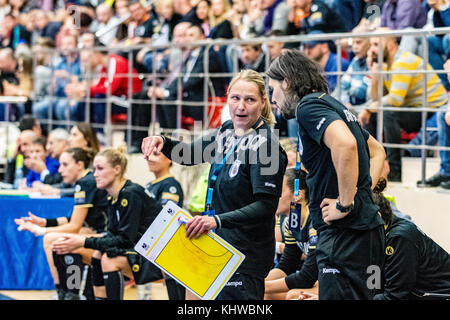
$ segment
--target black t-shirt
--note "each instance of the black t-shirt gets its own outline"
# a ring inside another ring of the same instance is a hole
[[[155,200],[149,197],[142,186],[127,180],[125,184],[120,191],[117,199],[113,199],[110,195],[108,198],[108,205],[107,212],[108,216],[107,233],[102,238],[89,238],[85,240],[85,248],[91,248],[105,252],[109,249],[115,248],[122,249],[132,249],[137,242],[142,236],[158,214],[160,208]]]
[[[242,138],[218,174],[213,190],[212,207],[219,218],[222,226],[216,230],[217,234],[245,254],[246,258],[241,265],[238,272],[264,278],[272,267],[275,251],[275,239],[274,235],[275,221],[275,213],[281,193],[283,178],[287,163],[287,157],[278,140],[269,127],[264,122],[260,127],[253,130]],[[227,121],[220,128],[209,135],[190,144],[174,141],[167,138],[162,150],[166,156],[176,162],[186,165],[192,165],[208,162],[212,163],[208,181],[211,187],[211,176],[216,166],[222,162],[226,155],[238,141],[234,134],[234,129],[232,121]],[[238,210],[250,205],[261,204],[260,197],[265,197],[267,208],[263,207],[257,210],[250,210],[243,212]]]
[[[105,232],[107,221],[106,207],[107,209],[107,191],[97,188],[94,176],[92,172],[88,171],[81,179],[76,182],[74,197],[75,207],[88,207],[88,212],[83,225],[90,228],[100,233]]]
[[[166,176],[159,179],[155,180],[150,183],[146,184],[146,192],[149,196],[157,201],[162,208],[170,200],[176,203],[179,207],[183,207],[183,191],[178,181],[172,176]]]
[[[325,93],[315,93],[303,97],[297,108],[297,118],[303,150],[301,159],[303,164],[309,173],[307,177],[307,182],[310,192],[310,201],[309,208],[313,226],[318,232],[327,226],[323,220],[320,205],[324,198],[336,199],[339,195],[337,176],[332,160],[330,149],[323,143],[323,137],[326,129],[333,121],[340,120],[345,122],[357,141],[359,174],[357,185],[357,191],[354,201],[354,209],[343,219],[333,221],[331,226],[361,230],[368,230],[385,223],[377,213],[379,207],[374,204],[371,194],[370,159],[370,154],[367,142],[369,136],[368,132],[361,128],[356,117],[341,103]]]
[[[381,300],[404,299],[416,299],[420,297],[425,293],[434,293],[450,295],[450,255],[442,248],[425,234],[411,221],[394,216],[386,231],[387,235],[386,239],[385,262],[384,271],[385,277],[384,292],[374,297]]]

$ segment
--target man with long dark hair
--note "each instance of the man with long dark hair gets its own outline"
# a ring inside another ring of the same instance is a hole
[[[328,90],[326,82],[317,64],[310,60],[298,51],[288,50],[273,62],[267,72],[272,93],[272,103],[279,108],[285,118],[296,118],[299,124],[300,148],[302,162],[309,174],[307,182],[310,193],[310,213],[313,226],[318,232],[319,239],[316,250],[316,254],[319,272],[319,299],[372,299],[375,294],[376,287],[367,285],[368,278],[371,274],[367,272],[369,266],[378,266],[378,270],[382,269],[384,258],[384,238],[383,221],[377,213],[378,209],[371,197],[372,181],[377,181],[382,169],[385,153],[382,146],[361,127],[356,118],[344,105],[327,94]]]

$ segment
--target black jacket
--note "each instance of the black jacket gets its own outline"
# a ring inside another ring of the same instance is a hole
[[[375,296],[376,300],[417,299],[422,297],[424,293],[432,293],[445,294],[450,298],[450,255],[442,248],[425,234],[411,221],[394,216],[392,221],[387,228],[386,257],[384,270],[385,276],[384,292]]]

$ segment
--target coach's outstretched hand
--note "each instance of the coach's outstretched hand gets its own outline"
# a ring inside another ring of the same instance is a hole
[[[159,155],[163,147],[164,143],[164,139],[160,136],[151,136],[144,138],[141,147],[141,149],[145,159],[148,160],[150,156],[154,153],[155,155]]]

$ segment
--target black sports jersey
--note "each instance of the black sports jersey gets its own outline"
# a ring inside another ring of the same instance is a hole
[[[384,292],[375,296],[375,299],[418,299],[425,293],[447,294],[450,298],[450,255],[442,248],[425,234],[411,221],[394,216],[386,231],[387,236],[385,253],[386,255],[384,271],[385,277]]]
[[[149,196],[157,201],[162,208],[170,200],[176,203],[179,207],[183,207],[183,191],[180,184],[174,177],[169,175],[162,177],[151,182],[146,185],[146,192]]]
[[[370,154],[367,142],[369,135],[359,124],[356,117],[341,103],[327,94],[323,93],[313,93],[302,98],[297,109],[296,117],[299,124],[299,132],[303,148],[302,157],[302,162],[308,172],[307,181],[310,192],[310,202],[309,207],[313,226],[318,231],[327,226],[323,220],[320,205],[324,198],[337,199],[339,194],[337,176],[332,160],[331,152],[322,141],[326,128],[333,122],[337,120],[344,121],[357,141],[358,153],[358,165],[359,175],[357,185],[357,192],[354,199],[354,209],[342,219],[333,221],[331,226],[361,230],[367,230],[383,224],[383,221],[377,212],[379,207],[374,204],[371,194],[370,159]]]
[[[100,233],[105,232],[108,219],[106,214],[107,202],[107,191],[97,188],[95,179],[93,174],[91,171],[87,171],[85,175],[81,179],[76,182],[74,189],[74,197],[75,207],[88,207],[88,212],[85,219],[84,226],[88,227]]]
[[[120,191],[117,199],[108,198],[109,202],[107,207],[108,219],[107,232],[103,237],[95,238],[96,237],[87,238],[85,242],[85,247],[107,252],[109,249],[113,251],[119,249],[132,249],[136,243],[142,236],[158,214],[160,210],[156,201],[148,196],[143,187],[127,180],[125,184]]]
[[[274,233],[276,208],[281,194],[283,178],[287,163],[287,156],[269,127],[264,123],[259,127],[252,130],[240,140],[234,136],[234,129],[232,121],[227,121],[218,130],[190,144],[173,141],[167,138],[162,150],[165,155],[170,159],[181,164],[192,165],[207,162],[212,163],[209,178],[209,186],[212,186],[211,178],[216,166],[222,162],[228,152],[232,153],[218,174],[216,182],[213,187],[212,208],[222,224],[216,231],[218,235],[222,237],[247,256],[239,268],[239,272],[250,274],[256,277],[265,278],[273,265],[273,259],[275,252],[275,240]],[[251,205],[255,205],[258,209],[252,210]]]

